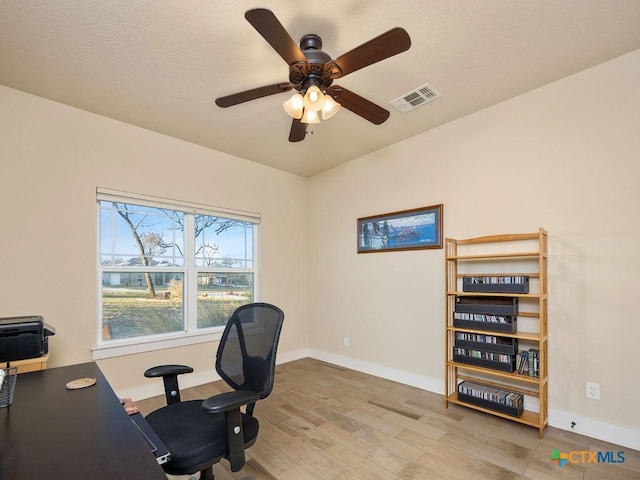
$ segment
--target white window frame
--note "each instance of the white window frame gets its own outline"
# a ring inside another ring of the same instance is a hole
[[[96,344],[92,349],[92,358],[96,360],[151,351],[220,340],[224,326],[201,329],[197,329],[197,273],[208,269],[195,266],[193,245],[185,241],[184,266],[181,270],[184,274],[184,331],[115,340],[103,341],[101,333],[102,323],[102,274],[104,269],[100,267],[100,201],[131,204],[149,207],[180,211],[189,214],[200,214],[250,222],[254,224],[253,233],[253,268],[229,269],[230,273],[239,273],[248,272],[253,273],[253,299],[258,302],[259,278],[260,214],[175,200],[108,189],[98,188],[96,192],[97,218],[97,289]],[[192,215],[186,215],[185,220],[185,230],[194,228]]]

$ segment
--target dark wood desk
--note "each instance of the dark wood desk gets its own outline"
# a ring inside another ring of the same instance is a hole
[[[62,479],[147,480],[167,480],[166,476],[125,411],[103,374],[95,362],[18,375],[12,406],[0,409],[0,480]],[[97,385],[79,390],[66,390],[66,382],[83,377],[96,377]]]

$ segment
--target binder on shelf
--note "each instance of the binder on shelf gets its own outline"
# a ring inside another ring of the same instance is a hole
[[[512,297],[494,297],[472,296],[468,297],[462,296],[457,296],[454,311],[461,313],[470,313],[490,315],[509,316],[518,316],[518,298]]]
[[[462,280],[463,292],[507,293],[529,293],[529,276],[464,276]]]
[[[506,333],[515,333],[517,330],[517,317],[513,316],[508,316],[490,315],[467,313],[454,312],[453,323],[455,327]]]
[[[513,338],[503,337],[492,335],[479,334],[462,332],[456,332],[455,337],[454,346],[479,350],[484,350],[511,355],[516,355],[518,348],[518,340]]]
[[[539,351],[536,349],[529,349],[528,356],[528,375],[531,377],[539,377]]]
[[[514,371],[516,367],[516,359],[515,355],[511,355],[494,352],[454,347],[453,352],[453,360],[458,363],[468,364],[510,373]]]
[[[457,391],[458,400],[492,410],[516,417],[522,416],[524,409],[524,398],[522,394],[466,381],[462,381],[458,386],[458,393]]]
[[[528,372],[528,350],[523,350],[525,351],[520,352],[520,356],[517,368],[516,373],[520,375],[524,374],[525,368],[527,369],[527,374]]]
[[[516,373],[519,375],[526,375],[533,378],[540,378],[539,357],[539,353],[538,349],[533,349],[525,350],[519,353],[517,362]]]

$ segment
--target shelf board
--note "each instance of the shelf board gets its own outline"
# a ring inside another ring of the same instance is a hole
[[[457,239],[446,238],[446,241],[455,243],[461,245],[490,243],[519,241],[526,240],[538,240],[541,234],[547,235],[546,230],[540,228],[538,232],[515,234],[507,234],[493,235],[461,239]]]
[[[507,379],[526,383],[538,385],[546,382],[546,378],[542,377],[530,377],[527,375],[519,375],[516,373],[503,372],[501,371],[469,364],[455,362],[451,360],[447,361],[447,366],[448,366],[469,371],[474,371],[493,376]]]
[[[446,261],[465,260],[486,260],[516,258],[536,258],[544,255],[537,251],[526,251],[522,252],[511,252],[489,253],[476,254],[458,255],[447,256]]]
[[[460,278],[464,277],[485,276],[493,277],[508,276],[517,276],[535,278],[539,278],[539,273],[535,272],[490,272],[474,273],[470,272],[466,273],[462,273],[458,272],[460,273],[456,273],[456,277]]]
[[[462,328],[453,326],[448,326],[447,329],[449,331],[471,333],[475,333],[485,335],[497,336],[501,337],[514,338],[522,340],[526,340],[536,342],[540,342],[540,334],[533,332],[521,332],[513,333],[499,332],[487,330],[466,328]]]
[[[508,293],[478,292],[452,291],[447,291],[446,294],[449,295],[461,296],[488,297],[512,297],[529,298],[533,298],[538,299],[547,297],[547,294],[537,293],[518,293],[514,292]]]
[[[518,422],[524,424],[538,428],[545,426],[541,421],[541,416],[539,413],[526,410],[523,412],[522,416],[518,417],[505,414],[501,412],[486,408],[473,404],[462,401],[457,398],[457,391],[451,395],[447,397],[447,401],[480,411]]]

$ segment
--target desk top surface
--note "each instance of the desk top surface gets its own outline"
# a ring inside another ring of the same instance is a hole
[[[131,479],[166,480],[166,476],[123,408],[98,366],[94,362],[22,374],[17,377],[12,406],[0,409],[0,480],[25,480],[46,478],[59,479]],[[96,385],[78,390],[66,390],[67,382],[84,377],[93,377],[97,379]]]

